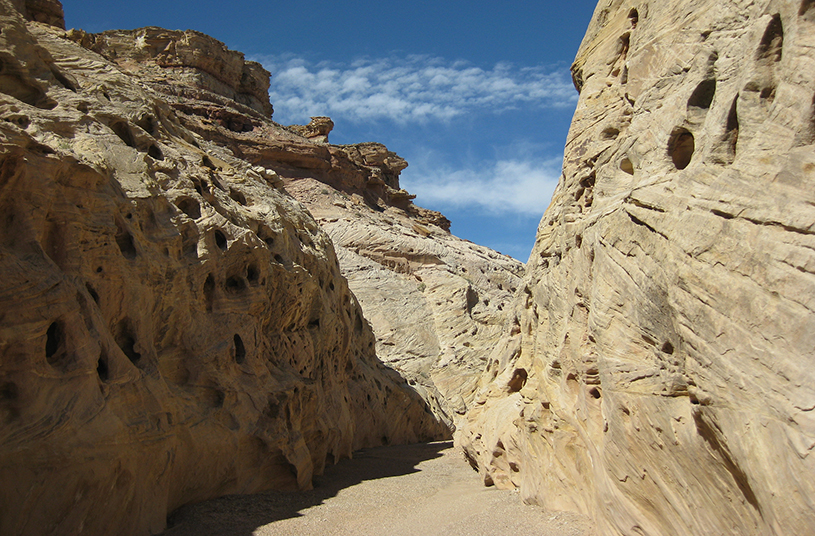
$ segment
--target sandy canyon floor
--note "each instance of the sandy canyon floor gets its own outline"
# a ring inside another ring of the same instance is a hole
[[[306,492],[273,492],[244,496],[230,496],[183,508],[174,514],[165,536],[206,536],[351,535],[420,535],[471,536],[499,534],[557,536],[591,536],[594,532],[590,521],[576,514],[548,511],[535,506],[523,505],[517,493],[483,487],[480,479],[450,442],[433,443],[370,449],[356,453],[353,460],[345,460],[327,469],[324,475],[316,479],[314,489]]]

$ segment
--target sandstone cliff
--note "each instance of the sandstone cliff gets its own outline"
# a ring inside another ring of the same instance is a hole
[[[580,98],[566,147],[562,178],[543,220],[515,307],[518,335],[508,335],[493,355],[476,405],[458,439],[488,481],[503,487],[519,487],[526,501],[592,514],[604,534],[815,534],[815,111],[815,3],[810,0],[738,2],[602,0],[598,6],[572,69]]]
[[[147,534],[162,531],[167,513],[183,504],[225,494],[307,487],[324,466],[362,446],[434,439],[449,434],[405,381],[375,358],[375,338],[340,271],[331,241],[304,207],[283,190],[280,176],[267,166],[250,165],[239,155],[187,128],[184,106],[90,49],[94,41],[84,33],[59,30],[59,2],[0,2],[0,289],[0,534]],[[160,69],[196,89],[203,98],[189,105],[237,131],[268,120],[270,112],[262,68],[203,35],[187,31]],[[138,49],[148,56],[167,44],[146,35]]]
[[[426,400],[436,415],[452,428],[466,411],[488,355],[501,335],[511,296],[519,286],[522,263],[449,234],[449,221],[440,214],[412,204],[413,196],[399,187],[399,175],[408,163],[379,143],[338,146],[327,143],[334,123],[327,117],[314,117],[309,125],[280,126],[264,115],[269,111],[248,88],[269,88],[268,73],[210,38],[197,33],[145,28],[132,31],[113,31],[92,35],[73,31],[72,38],[109,59],[165,97],[183,125],[251,163],[277,171],[286,190],[305,205],[329,235],[336,248],[342,274],[346,277],[376,335],[377,356],[404,375]]]

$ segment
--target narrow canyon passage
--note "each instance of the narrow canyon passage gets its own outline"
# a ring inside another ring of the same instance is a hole
[[[355,453],[354,460],[345,460],[327,469],[324,475],[315,479],[315,488],[307,492],[271,492],[247,496],[231,496],[183,508],[170,519],[172,525],[163,536],[197,536],[362,535],[423,535],[470,536],[499,534],[561,536],[588,536],[594,533],[588,520],[576,514],[547,511],[539,507],[522,505],[518,493],[483,487],[479,477],[468,465],[459,450],[453,448],[451,442],[434,443],[369,449]]]

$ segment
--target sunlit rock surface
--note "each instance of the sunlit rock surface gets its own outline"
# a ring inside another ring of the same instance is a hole
[[[478,398],[458,439],[489,484],[519,488],[526,501],[592,514],[603,534],[815,534],[815,196],[815,3],[811,1],[601,1],[596,11],[572,69],[580,98],[566,146],[562,178],[540,227],[521,291],[515,299],[516,324],[508,324],[504,341],[493,355]]]

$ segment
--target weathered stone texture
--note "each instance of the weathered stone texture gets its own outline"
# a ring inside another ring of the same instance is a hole
[[[330,240],[303,206],[284,191],[280,177],[271,169],[251,165],[185,127],[180,115],[166,99],[117,66],[68,39],[63,30],[25,19],[9,0],[0,0],[0,274],[0,534],[152,534],[162,530],[168,513],[183,504],[230,493],[307,487],[324,466],[364,446],[435,439],[449,434],[405,381],[375,358],[375,338],[340,271]],[[207,62],[202,70],[224,68],[219,47],[198,34],[181,33],[191,44],[184,57]],[[213,86],[228,95],[253,95],[243,80],[241,87]],[[236,55],[224,52],[238,74],[248,72]],[[245,98],[231,106],[249,110],[257,103]],[[196,78],[183,64],[166,68]],[[193,49],[200,46],[213,54],[202,60]],[[271,110],[267,102],[252,114]]]
[[[452,429],[467,411],[489,354],[500,338],[513,295],[520,283],[521,263],[492,250],[455,237],[444,229],[427,222],[422,223],[398,206],[385,205],[377,210],[365,203],[361,195],[334,188],[310,179],[300,179],[287,184],[287,189],[307,206],[335,243],[341,269],[377,336],[377,355],[410,381],[438,414]]]
[[[208,87],[197,63],[187,63],[190,55],[172,56],[182,45],[163,42],[163,57],[140,52],[137,45],[143,33],[183,42],[187,34],[150,28],[73,37],[111,60],[163,95],[175,110],[184,126],[248,161],[279,173],[285,189],[307,207],[333,240],[345,276],[377,338],[377,355],[407,378],[424,397],[437,416],[452,428],[467,410],[487,356],[501,335],[511,297],[518,287],[522,263],[449,234],[450,222],[440,214],[412,204],[413,196],[400,187],[399,175],[409,164],[382,144],[370,142],[338,146],[327,143],[333,123],[328,117],[314,117],[309,125],[282,127],[229,100],[230,89]],[[172,75],[176,66],[189,75],[179,80]]]
[[[506,337],[494,354],[466,428],[457,437],[489,484],[519,488],[525,500],[591,514],[604,534],[815,534],[815,204],[815,4],[811,1],[602,1],[597,8],[572,70],[580,98],[565,150],[563,176],[541,224],[516,307],[519,334]]]

